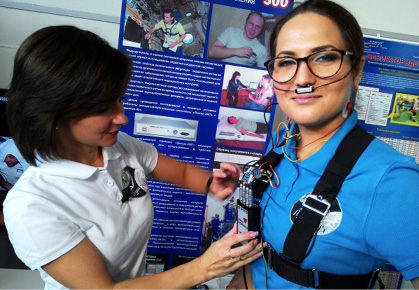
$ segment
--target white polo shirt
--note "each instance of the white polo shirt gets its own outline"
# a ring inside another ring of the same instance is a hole
[[[145,181],[145,176],[153,171],[157,163],[158,155],[157,151],[152,145],[142,142],[120,132],[117,142],[113,147],[103,148],[104,168],[98,168],[67,160],[44,162],[39,167],[30,167],[9,192],[4,203],[4,211],[5,221],[9,236],[18,257],[30,268],[40,270],[42,279],[46,282],[46,289],[66,289],[41,269],[41,267],[67,253],[85,238],[89,239],[100,252],[106,265],[114,280],[119,281],[144,275],[146,251],[154,216],[154,210],[149,191],[145,188],[146,194],[140,197],[135,197],[126,202],[121,202],[123,185],[122,172],[128,167],[134,169],[137,178],[140,174]]]

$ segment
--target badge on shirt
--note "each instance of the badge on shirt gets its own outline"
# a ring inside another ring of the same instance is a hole
[[[319,229],[317,233],[319,235],[326,235],[331,233],[337,229],[340,225],[342,220],[342,209],[339,202],[338,198],[335,198],[332,203],[329,213],[323,218],[320,224]],[[294,205],[290,213],[290,218],[293,223],[303,208],[303,202],[308,194],[312,193],[307,193],[300,198]]]
[[[121,175],[122,181],[123,190],[122,191],[123,195],[122,202],[127,202],[130,198],[141,197],[145,195],[149,192],[148,187],[147,179],[145,174],[142,168],[138,168],[134,169],[127,166],[123,170]]]

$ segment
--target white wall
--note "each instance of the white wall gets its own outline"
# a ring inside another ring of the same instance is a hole
[[[0,88],[7,88],[11,78],[13,58],[22,40],[38,29],[48,25],[71,24],[94,31],[109,41],[113,46],[117,47],[121,6],[121,0],[4,0],[0,0],[0,61],[1,65],[0,76]],[[362,28],[400,34],[404,34],[403,38],[409,37],[415,41],[419,41],[419,19],[416,14],[419,9],[419,0],[333,0],[348,8],[357,18]]]

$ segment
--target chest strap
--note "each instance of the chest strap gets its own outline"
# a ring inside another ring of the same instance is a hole
[[[309,269],[301,269],[300,265],[307,255],[307,250],[317,231],[324,216],[329,212],[331,204],[337,195],[346,177],[352,169],[360,156],[374,138],[357,124],[347,135],[339,145],[335,154],[330,161],[320,179],[317,183],[312,193],[305,198],[302,209],[290,230],[285,241],[283,253],[279,255],[270,247],[265,248],[264,253],[269,265],[278,275],[287,280],[302,286],[323,289],[340,289],[338,288],[366,289],[371,286],[370,283],[377,274],[376,271],[363,275],[337,275]]]
[[[175,21],[177,22],[174,22],[170,28],[170,30],[167,26],[165,22],[163,22],[165,27],[164,34],[168,35],[169,36],[175,36],[179,34],[179,32],[172,33],[172,29],[180,22]]]
[[[341,275],[324,272],[313,269],[302,269],[299,265],[294,263],[283,255],[276,254],[275,250],[268,246],[263,249],[264,256],[270,268],[274,270],[279,276],[289,281],[302,286],[320,289],[372,289],[376,280],[378,279],[379,270],[374,271],[367,274],[351,275]],[[380,289],[384,289],[384,287],[380,287]]]

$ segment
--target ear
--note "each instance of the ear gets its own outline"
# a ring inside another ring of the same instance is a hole
[[[365,56],[362,56],[360,60],[360,61],[359,65],[355,68],[354,69],[354,77],[353,79],[354,83],[354,87],[358,87],[360,81],[361,81],[363,69],[365,62],[366,61]]]

